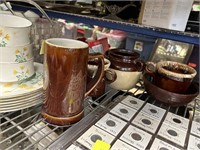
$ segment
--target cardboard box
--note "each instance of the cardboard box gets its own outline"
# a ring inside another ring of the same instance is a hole
[[[158,27],[172,30],[185,31],[186,26],[192,6],[194,0],[145,0],[142,5],[139,19],[139,23],[144,25],[148,25]]]

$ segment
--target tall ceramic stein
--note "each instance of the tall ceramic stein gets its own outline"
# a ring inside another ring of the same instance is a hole
[[[53,124],[60,125],[69,125],[79,121],[83,117],[84,113],[84,100],[87,95],[91,92],[103,77],[104,67],[104,58],[102,54],[89,55],[89,51],[88,46],[86,43],[76,40],[59,38],[46,39],[44,46],[45,50],[44,57],[44,97],[44,101],[42,109],[42,116],[49,122]],[[98,69],[96,77],[92,81],[86,85],[87,75],[87,67],[88,59],[93,59],[98,58],[99,69]]]

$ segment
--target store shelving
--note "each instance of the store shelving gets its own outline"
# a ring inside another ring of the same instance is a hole
[[[199,45],[200,39],[200,35],[195,33],[184,32],[158,28],[154,27],[141,25],[132,23],[117,21],[106,19],[90,16],[75,14],[64,12],[47,9],[44,9],[47,14],[52,18],[59,18],[74,22],[83,23],[91,25],[96,25],[108,28],[122,30],[127,32],[130,33],[142,34],[143,35],[150,36],[158,38],[162,38],[174,40],[182,42],[194,44]],[[36,8],[28,6],[25,6],[17,4],[13,4],[13,10],[18,11],[22,11],[31,10],[37,13],[40,13]]]

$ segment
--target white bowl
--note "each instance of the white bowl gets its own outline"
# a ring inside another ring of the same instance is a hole
[[[15,82],[24,80],[30,77],[35,73],[34,68],[33,59],[30,60],[26,62],[18,63],[0,63],[0,82]]]
[[[32,22],[27,19],[17,16],[15,16],[7,14],[0,14],[0,47],[14,46],[25,45],[30,43],[31,41],[31,36],[30,32],[31,30]]]
[[[20,63],[25,62],[29,60],[33,59],[33,57],[32,44],[26,44],[28,45],[21,46],[5,47],[0,47],[0,63],[4,62],[11,63],[17,62]]]

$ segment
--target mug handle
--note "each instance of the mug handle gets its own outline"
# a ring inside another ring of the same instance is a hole
[[[104,74],[104,58],[103,54],[97,53],[93,54],[89,54],[89,59],[93,59],[98,58],[98,68],[95,76],[88,84],[87,82],[85,97],[87,97],[97,85],[101,80],[103,78]]]
[[[106,83],[109,84],[113,83],[117,78],[117,75],[115,71],[108,69],[104,71],[106,72],[105,73],[104,78]]]

